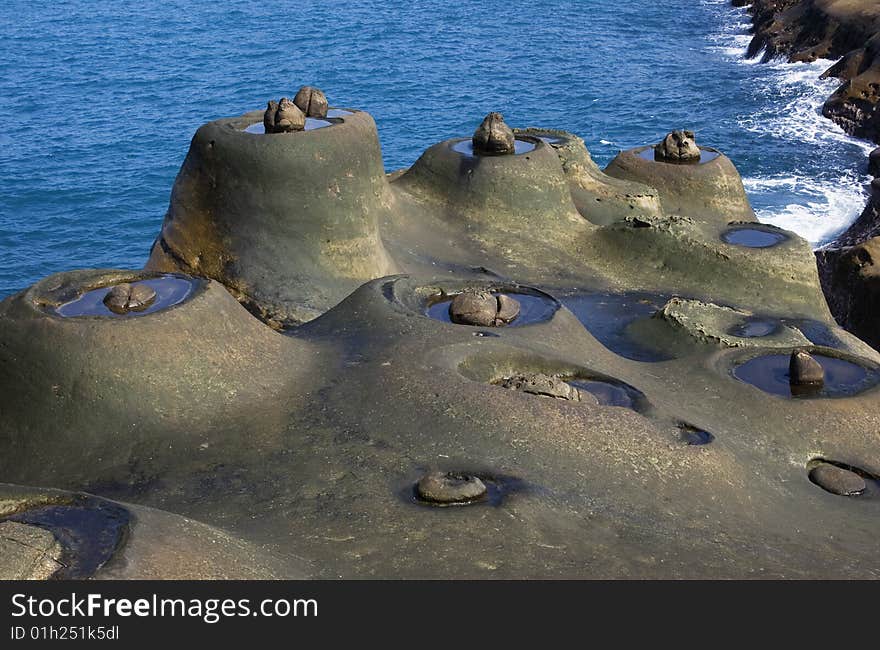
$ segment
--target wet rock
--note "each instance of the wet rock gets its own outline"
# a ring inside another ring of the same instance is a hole
[[[675,130],[668,134],[661,143],[657,144],[654,149],[656,159],[677,162],[698,162],[701,156],[701,152],[695,141],[695,135],[693,131],[681,130]]]
[[[862,493],[866,488],[866,484],[863,478],[854,472],[829,463],[822,463],[813,468],[810,472],[809,476],[812,481],[824,489],[834,494],[845,496],[853,496]]]
[[[62,548],[51,532],[39,527],[11,521],[0,522],[0,580],[44,580],[53,576],[62,566],[60,562]]]
[[[306,117],[321,118],[326,118],[329,107],[328,101],[325,95],[320,89],[309,86],[303,86],[298,91],[293,101],[296,106],[303,112]]]
[[[872,176],[876,177],[880,177],[880,146],[871,151],[869,158],[869,172]]]
[[[279,106],[278,102],[271,100],[269,100],[267,104],[267,108],[264,114],[263,121],[264,129],[265,133],[273,133],[275,128],[275,121]]]
[[[515,137],[512,129],[505,124],[502,113],[490,112],[474,133],[472,140],[473,148],[476,153],[489,154],[513,154],[515,150]]]
[[[824,370],[817,360],[804,350],[796,350],[791,354],[789,366],[789,381],[794,386],[822,386],[824,382]]]
[[[146,310],[156,299],[157,295],[154,289],[143,283],[128,284],[124,283],[115,286],[108,292],[103,301],[106,307],[113,312],[119,314],[124,314],[133,311],[137,312]]]
[[[305,116],[296,104],[285,98],[281,98],[275,118],[274,132],[278,133],[285,132],[302,131],[305,127]]]
[[[572,386],[556,375],[549,375],[542,373],[531,373],[522,375],[517,375],[503,378],[499,385],[504,388],[520,391],[531,394],[573,401],[581,402],[581,395],[577,388]]]
[[[465,291],[455,296],[450,305],[449,310],[450,318],[454,323],[467,325],[496,327],[506,325],[514,321],[520,312],[520,305],[516,300],[505,295],[495,295],[488,291]]]
[[[477,476],[455,472],[438,472],[427,473],[417,484],[417,493],[421,499],[438,504],[451,504],[472,502],[484,498],[487,494],[487,487]]]

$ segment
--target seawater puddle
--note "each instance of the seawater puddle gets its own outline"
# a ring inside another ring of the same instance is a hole
[[[40,506],[9,516],[7,520],[36,526],[51,531],[64,550],[60,562],[64,565],[54,577],[58,579],[88,579],[111,558],[123,542],[127,533],[130,516],[125,508],[101,500],[86,498],[69,504]]]
[[[729,229],[721,235],[721,239],[726,243],[749,248],[769,248],[778,245],[789,238],[783,233],[757,227],[747,226],[737,226]]]
[[[493,295],[503,294],[516,300],[520,306],[520,312],[516,319],[503,327],[508,328],[535,324],[548,321],[552,318],[558,308],[558,303],[548,296],[506,291],[491,291]],[[447,323],[459,325],[451,320],[449,311],[454,295],[450,295],[444,298],[438,299],[429,302],[425,312],[430,318]],[[474,336],[491,336],[491,333],[475,333]],[[471,325],[463,325],[467,327],[476,327]]]
[[[492,154],[475,154],[473,147],[473,143],[471,139],[463,139],[451,145],[452,150],[469,157],[477,157],[481,156],[496,157]],[[515,155],[519,155],[533,151],[536,147],[535,143],[517,138],[514,143]]]
[[[779,330],[781,326],[781,322],[767,319],[750,318],[729,328],[727,333],[731,335],[743,338],[758,338],[768,336]]]
[[[565,382],[581,391],[592,394],[597,400],[600,405],[621,407],[639,411],[639,403],[643,396],[635,389],[620,383],[615,383],[598,379],[581,379],[577,378],[567,380]]]
[[[636,339],[626,328],[637,320],[649,318],[666,304],[670,297],[647,293],[579,293],[570,295],[557,294],[560,300],[580,321],[600,343],[616,354],[635,361],[654,362],[669,360],[676,356],[670,352],[665,352]]]
[[[304,130],[309,131],[329,127],[334,125],[334,122],[328,120],[308,117],[305,120],[305,125]],[[258,122],[248,126],[244,130],[244,132],[255,134],[265,134],[265,128],[263,122]],[[328,117],[330,117],[328,110]]]
[[[713,151],[701,148],[701,153],[699,161],[678,161],[661,159],[657,159],[655,153],[653,145],[641,151],[638,155],[642,158],[653,162],[685,166],[692,165],[700,165],[714,160],[719,157],[720,153],[716,151]]]
[[[133,311],[123,314],[114,313],[103,302],[105,297],[115,285],[110,285],[85,292],[77,298],[59,306],[55,310],[56,314],[63,317],[103,316],[118,318],[129,318],[143,316],[184,302],[194,291],[197,281],[172,275],[166,275],[161,277],[136,281],[131,284],[143,284],[152,288],[156,293],[156,299],[149,307],[141,311]]]
[[[811,353],[822,367],[825,373],[824,387],[818,389],[791,387],[789,380],[789,368],[790,354],[771,354],[754,357],[736,366],[733,370],[733,376],[739,380],[754,386],[764,392],[788,398],[827,397],[842,397],[856,394],[875,384],[876,380],[868,369],[854,362],[818,353]]]

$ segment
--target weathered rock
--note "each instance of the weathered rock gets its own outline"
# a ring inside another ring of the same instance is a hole
[[[432,472],[425,475],[417,484],[417,490],[419,497],[423,500],[439,504],[458,504],[476,501],[485,497],[487,493],[487,487],[480,478],[469,474],[454,472]]]
[[[488,291],[476,291],[468,290],[456,295],[450,304],[449,310],[450,318],[454,323],[469,325],[491,327],[503,326],[512,322],[518,316],[520,309],[519,303],[514,299],[502,294],[496,295]]]
[[[671,132],[658,144],[654,146],[655,158],[659,160],[674,162],[699,162],[701,156],[701,152],[695,141],[695,135],[693,131],[681,130],[676,130]]]
[[[531,394],[572,401],[581,401],[581,395],[577,388],[573,387],[558,376],[541,373],[528,373],[530,374],[517,375],[503,378],[498,384],[504,388],[515,390]]]
[[[114,286],[107,294],[103,301],[106,307],[117,314],[124,314],[132,311],[137,312],[146,310],[155,302],[157,295],[153,288],[143,283],[123,283]]]
[[[293,101],[306,117],[319,118],[326,118],[329,106],[328,101],[325,95],[320,89],[309,86],[303,86],[298,91]]]
[[[504,123],[502,114],[497,112],[490,112],[475,132],[472,139],[474,151],[481,154],[497,155],[502,154],[513,154],[515,150],[515,137],[513,131]]]
[[[829,463],[821,463],[812,469],[809,475],[811,480],[824,489],[834,494],[845,496],[853,496],[862,493],[866,488],[866,484],[863,478],[854,472]]]
[[[820,363],[807,352],[803,350],[794,350],[791,355],[789,365],[789,380],[792,385],[797,386],[803,386],[807,385],[816,386],[821,386],[824,382],[824,371]]]
[[[873,149],[869,155],[869,168],[868,170],[871,175],[875,177],[880,177],[880,147],[876,147],[878,148]]]
[[[305,116],[298,106],[285,97],[280,100],[275,116],[275,120],[272,133],[281,133],[301,131],[305,128]]]
[[[849,331],[876,348],[880,348],[880,236],[873,236],[865,241],[848,246],[839,247],[833,246],[816,251],[822,284],[831,311],[838,323]]]
[[[51,532],[39,527],[11,521],[2,521],[0,525],[0,580],[45,580],[50,578],[62,567],[61,560],[62,548]]]

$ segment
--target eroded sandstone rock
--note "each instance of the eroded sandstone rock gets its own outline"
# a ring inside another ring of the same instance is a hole
[[[301,109],[293,102],[284,96],[277,104],[273,101],[270,101],[264,114],[264,126],[266,133],[281,133],[301,131],[305,128],[305,115]]]

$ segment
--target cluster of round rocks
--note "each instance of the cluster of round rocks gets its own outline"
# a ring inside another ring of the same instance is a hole
[[[301,131],[305,129],[305,121],[307,117],[318,118],[326,118],[329,106],[326,96],[320,89],[309,86],[304,86],[299,89],[292,101],[286,97],[282,97],[279,102],[269,101],[263,120],[264,128],[266,133],[283,133]]]
[[[495,327],[504,326],[513,322],[520,314],[520,305],[518,301],[504,294],[494,294],[490,291],[480,290],[467,290],[460,293],[450,302],[449,315],[452,323],[476,326]]]
[[[104,305],[112,312],[120,315],[132,312],[138,312],[146,310],[155,302],[157,295],[153,288],[143,283],[123,283],[114,286],[106,295],[103,300]]]

